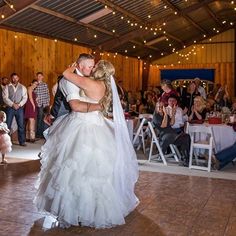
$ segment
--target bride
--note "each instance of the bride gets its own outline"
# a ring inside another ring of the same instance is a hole
[[[106,228],[120,225],[125,223],[124,217],[128,215],[137,205],[139,201],[135,195],[134,189],[138,176],[138,166],[135,152],[131,143],[115,83],[113,77],[115,70],[112,64],[106,60],[102,60],[97,63],[94,69],[92,78],[84,77],[74,74],[76,64],[64,71],[63,75],[66,79],[80,87],[80,100],[88,102],[87,109],[88,113],[73,112],[57,119],[50,128],[50,134],[46,142],[42,148],[41,170],[39,176],[35,201],[37,208],[41,211],[47,212],[56,217],[63,226],[78,225],[100,228]],[[89,113],[89,103],[100,103],[104,109],[103,112],[95,111]],[[111,103],[113,104],[113,120],[106,119],[104,114],[106,114]]]

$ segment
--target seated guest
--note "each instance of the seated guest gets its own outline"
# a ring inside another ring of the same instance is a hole
[[[146,107],[144,105],[146,102],[147,101],[143,98],[139,99],[137,99],[136,102],[136,110],[135,111],[140,114],[146,113]]]
[[[153,113],[155,109],[155,106],[154,97],[152,93],[151,92],[147,92],[149,93],[146,93],[146,98],[145,96],[146,100],[145,106],[146,110],[146,113],[150,114],[154,114]]]
[[[173,107],[171,117],[168,115],[166,107],[165,107],[163,102],[157,102],[156,107],[153,119],[153,123],[159,134],[160,143],[163,153],[165,154],[170,144],[175,144],[178,148],[182,156],[184,163],[182,163],[186,166],[188,165],[189,155],[190,142],[190,138],[188,134],[182,133],[178,135],[176,131],[171,127],[175,122],[175,115],[176,109],[177,108]]]
[[[193,122],[194,124],[194,121],[201,121],[205,120],[207,111],[206,109],[206,105],[205,101],[202,96],[198,96],[194,98],[194,103],[191,110],[191,113],[188,119],[190,121],[188,122]]]
[[[236,114],[236,98],[234,98],[232,103],[231,112],[231,113]]]
[[[182,108],[178,106],[178,97],[174,96],[176,95],[172,95],[168,98],[168,102],[167,111],[168,114],[171,118],[171,115],[175,112],[171,111],[174,109],[176,110],[175,115],[175,121],[172,127],[177,133],[181,133],[183,130],[185,121],[187,121],[187,117],[186,115],[184,116]]]
[[[170,95],[173,95],[178,96],[178,94],[176,90],[172,87],[171,81],[167,80],[163,80],[162,82],[161,80],[161,88],[163,91],[163,92],[159,100],[159,101],[164,103],[165,106],[169,105],[168,104],[168,99]]]
[[[232,162],[236,157],[236,143],[233,144],[233,145],[215,154],[214,158],[215,162],[214,167],[219,170],[226,166],[228,164]]]

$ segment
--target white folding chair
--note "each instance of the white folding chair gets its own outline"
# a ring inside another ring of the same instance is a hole
[[[148,125],[148,127],[151,133],[151,143],[150,148],[148,161],[151,162],[151,161],[157,159],[155,160],[159,160],[161,159],[164,165],[167,165],[167,161],[166,158],[173,157],[174,157],[175,161],[179,162],[179,160],[176,151],[177,151],[177,147],[176,146],[171,144],[170,146],[171,152],[170,154],[164,154],[161,147],[159,142],[159,138],[157,137],[151,122],[149,120]],[[153,154],[153,146],[155,143],[158,152],[157,154]]]
[[[139,125],[136,131],[134,133],[133,144],[134,146],[137,142],[138,140],[138,145],[137,150],[138,150],[142,147],[144,154],[146,153],[145,140],[146,135],[148,135],[147,122],[147,121],[152,119],[153,117],[153,115],[151,114],[140,114],[139,117]]]
[[[189,167],[191,169],[207,170],[209,173],[211,169],[211,161],[213,149],[213,134],[212,129],[210,126],[198,125],[188,125],[188,132],[191,138],[190,152]],[[205,151],[206,151],[207,149],[208,153],[207,159],[208,159],[207,167],[198,165],[200,164],[200,163],[198,159],[197,154],[201,149]],[[193,161],[193,154],[195,157],[196,163],[194,166]]]

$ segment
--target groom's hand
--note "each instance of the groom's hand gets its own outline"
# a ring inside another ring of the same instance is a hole
[[[52,125],[53,121],[53,117],[49,114],[48,114],[44,117],[43,121],[45,121],[43,122],[50,126]]]

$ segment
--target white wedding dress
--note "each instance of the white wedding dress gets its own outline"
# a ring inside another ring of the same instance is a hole
[[[50,128],[49,134],[46,142],[42,148],[42,152],[41,169],[37,185],[37,193],[35,199],[35,203],[38,209],[56,216],[59,222],[64,222],[67,226],[72,225],[76,225],[89,226],[99,228],[105,228],[123,224],[125,223],[124,217],[130,213],[138,204],[138,200],[134,192],[134,186],[138,176],[136,157],[132,145],[130,141],[124,140],[124,150],[130,150],[125,155],[119,152],[115,132],[114,123],[103,116],[101,112],[96,111],[87,113],[73,112],[58,118]],[[91,102],[97,102],[83,95],[80,100]],[[123,155],[120,160],[120,155]]]

